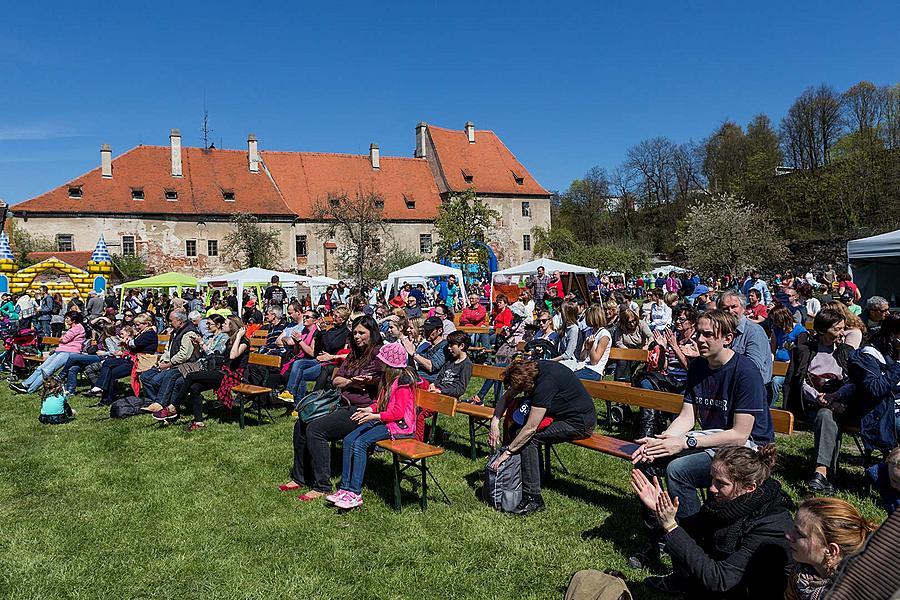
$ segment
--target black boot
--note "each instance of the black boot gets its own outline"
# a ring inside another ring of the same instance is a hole
[[[513,512],[518,515],[523,516],[536,512],[544,511],[545,506],[544,502],[540,494],[536,495],[523,494],[522,499]]]
[[[640,411],[640,420],[638,434],[638,439],[646,437],[653,437],[659,432],[658,428],[658,411],[653,409],[641,408]]]
[[[632,568],[657,570],[662,566],[659,540],[655,537],[651,537],[646,540],[639,550],[628,557],[628,563]]]

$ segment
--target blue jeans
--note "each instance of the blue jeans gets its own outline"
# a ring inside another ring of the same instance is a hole
[[[492,385],[494,389],[494,399],[495,403],[501,397],[502,391],[502,381],[494,381],[486,378],[481,388],[477,394],[483,402]],[[508,366],[508,363],[497,362],[494,366],[500,367],[504,367]]]
[[[87,365],[99,362],[102,358],[94,354],[74,353],[70,353],[66,361],[62,371],[62,376],[67,379],[65,388],[67,392],[74,393],[76,389],[78,373],[82,371]]]
[[[142,388],[142,396],[153,402],[158,402],[164,406],[172,403],[180,392],[181,385],[183,385],[183,379],[179,371],[174,367],[164,370],[154,367],[140,375],[140,380]]]
[[[287,390],[298,400],[305,395],[306,385],[308,381],[315,381],[318,377],[321,371],[321,364],[316,359],[298,359],[292,363],[287,385]]]
[[[602,380],[602,377],[601,373],[587,367],[583,367],[574,373],[576,378],[585,380],[598,381]]]
[[[773,376],[771,383],[772,395],[770,405],[774,407],[778,404],[779,393],[782,392],[783,385],[785,380],[785,376]]]
[[[678,518],[682,519],[697,513],[701,507],[697,492],[700,489],[708,488],[711,483],[710,466],[713,458],[705,451],[699,451],[688,453],[687,451],[673,457],[665,467],[669,495],[673,498],[678,497],[680,502],[677,514]]]
[[[49,318],[45,319],[40,319],[36,321],[36,329],[41,336],[51,336],[51,322]]]
[[[357,494],[361,493],[363,480],[367,463],[368,451],[377,441],[388,439],[390,434],[385,424],[378,421],[369,421],[356,428],[343,439],[343,464],[340,488]]]
[[[33,393],[37,391],[43,383],[44,379],[48,378],[64,366],[71,352],[57,352],[48,355],[45,360],[23,383],[29,393]]]

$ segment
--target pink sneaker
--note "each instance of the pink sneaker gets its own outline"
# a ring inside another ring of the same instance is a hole
[[[333,504],[335,504],[342,499],[351,492],[341,489],[340,489],[333,493],[325,496],[325,500]]]
[[[335,502],[335,504],[338,508],[345,509],[352,509],[362,505],[363,501],[361,494],[355,494],[351,492],[346,492],[346,495],[342,498]]]

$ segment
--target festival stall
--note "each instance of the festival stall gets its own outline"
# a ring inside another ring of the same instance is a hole
[[[431,261],[423,261],[391,273],[388,277],[386,284],[386,297],[390,298],[399,291],[404,282],[408,282],[413,283],[424,279],[446,277],[450,275],[454,275],[458,282],[460,290],[460,294],[462,298],[466,298],[466,293],[461,270],[460,269],[435,263]]]
[[[559,271],[562,275],[564,292],[566,293],[575,288],[584,299],[589,299],[590,295],[586,278],[589,275],[597,276],[597,270],[547,258],[540,258],[523,264],[494,272],[491,281],[491,304],[498,293],[503,293],[513,303],[518,296],[519,291],[530,276],[536,275],[538,267],[543,267],[547,275],[551,275],[555,271]]]
[[[125,295],[124,291],[130,289],[165,289],[167,290],[176,289],[180,297],[184,288],[192,289],[196,289],[198,281],[195,277],[175,272],[169,272],[142,279],[124,283],[118,286],[123,292],[121,296],[119,309],[121,310],[125,299]]]
[[[298,285],[305,283],[311,278],[295,274],[264,269],[257,267],[253,267],[221,275],[215,275],[202,278],[197,282],[201,286],[216,288],[235,287],[237,298],[243,298],[243,290],[248,287],[255,288],[258,299],[261,299],[265,288],[270,284],[272,276],[279,276],[279,286],[284,288],[290,298],[292,288],[296,297]]]
[[[848,262],[854,281],[859,288],[863,299],[876,295],[884,297],[895,306],[900,300],[900,230],[860,239],[849,241],[847,245]]]

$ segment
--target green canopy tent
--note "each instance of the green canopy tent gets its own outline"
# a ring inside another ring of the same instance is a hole
[[[123,290],[138,288],[163,288],[168,289],[176,287],[180,296],[183,288],[196,289],[197,283],[197,279],[191,276],[175,272],[174,271],[150,277],[121,284],[119,287]],[[124,303],[125,295],[123,292],[120,302],[120,312]]]

